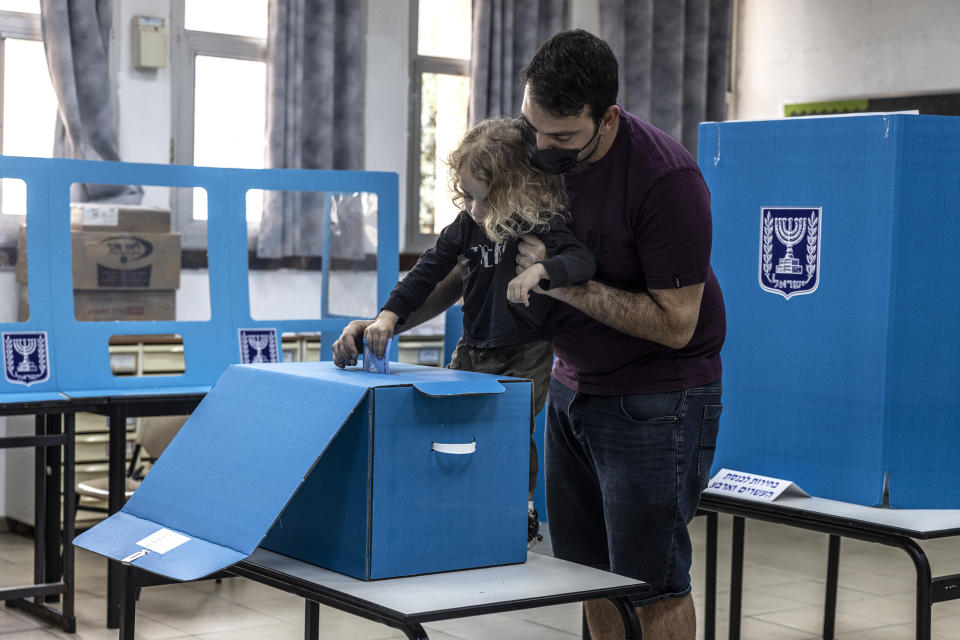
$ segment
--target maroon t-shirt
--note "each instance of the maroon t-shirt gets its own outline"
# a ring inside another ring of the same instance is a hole
[[[564,304],[559,305],[554,347],[556,359],[552,375],[571,389],[597,395],[637,394],[676,391],[711,383],[721,377],[720,351],[725,337],[725,312],[721,291],[710,265],[712,226],[709,191],[692,156],[675,139],[622,109],[618,135],[605,156],[582,172],[563,176],[572,218],[569,229],[596,255],[597,271],[594,280],[619,289],[637,292],[705,283],[699,320],[690,344],[679,350],[627,335],[609,327]]]

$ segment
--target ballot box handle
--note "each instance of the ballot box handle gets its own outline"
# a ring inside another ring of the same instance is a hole
[[[432,442],[431,450],[440,453],[459,455],[466,455],[474,453],[476,450],[476,441],[474,440],[468,443],[444,443]]]

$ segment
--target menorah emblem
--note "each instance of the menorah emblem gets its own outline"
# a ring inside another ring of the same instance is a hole
[[[788,299],[793,295],[813,293],[818,287],[820,259],[822,210],[817,207],[793,208],[777,208],[763,207],[761,211],[761,235],[760,242],[759,283],[763,290],[779,294]]]
[[[243,364],[278,362],[277,335],[275,329],[239,329],[239,341],[241,360]]]
[[[269,344],[269,336],[266,334],[247,334],[247,342],[248,346],[256,351],[255,355],[251,360],[252,363],[260,363],[265,361],[263,357],[263,351]]]
[[[32,373],[37,371],[38,366],[28,357],[36,351],[37,347],[37,338],[28,339],[21,338],[12,340],[14,350],[21,355],[22,359],[16,369],[18,373]]]
[[[2,334],[3,346],[4,374],[7,382],[28,385],[49,380],[49,364],[46,332],[5,332]]]
[[[793,256],[793,246],[802,240],[806,232],[806,218],[776,218],[775,223],[775,233],[777,238],[786,248],[786,253],[778,262],[776,269],[777,274],[799,275],[803,273],[803,268],[798,259]]]

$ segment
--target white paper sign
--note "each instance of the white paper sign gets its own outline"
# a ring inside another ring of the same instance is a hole
[[[163,528],[137,542],[138,545],[156,553],[163,554],[192,539],[181,534],[168,529]]]
[[[93,206],[84,204],[82,214],[82,224],[86,226],[112,226],[114,227],[118,225],[118,207],[98,205]]]
[[[772,502],[782,496],[791,495],[801,497],[810,497],[806,493],[791,481],[726,469],[724,467],[710,481],[704,493],[730,496],[738,498],[763,502]]]

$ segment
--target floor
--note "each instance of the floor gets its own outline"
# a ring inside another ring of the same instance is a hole
[[[743,640],[802,640],[820,637],[827,536],[762,522],[747,521]],[[217,585],[212,581],[144,588],[137,610],[137,637],[146,640],[197,638],[205,640],[302,639],[304,607],[300,599],[236,577]],[[879,545],[848,540],[842,543],[836,638],[843,640],[888,640],[913,638],[915,573],[904,552]],[[10,608],[0,607],[0,640],[48,640],[53,637],[95,640],[118,637],[117,632],[105,629],[105,570],[104,559],[79,549],[77,557],[77,633],[73,637]],[[429,637],[439,640],[579,638],[580,605],[559,606],[426,624]],[[8,533],[0,534],[0,587],[32,582],[32,541],[27,537]],[[387,627],[321,607],[321,638],[372,640],[405,637]],[[718,638],[726,638],[729,564],[730,517],[721,516]],[[960,574],[960,540],[924,542],[935,575]],[[933,640],[960,639],[960,600],[934,605]],[[702,612],[703,556],[705,520],[698,517],[690,527],[695,543],[694,592],[698,613]],[[704,622],[698,619],[700,639]]]

